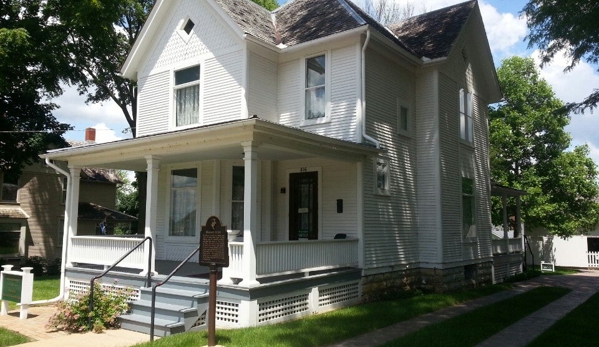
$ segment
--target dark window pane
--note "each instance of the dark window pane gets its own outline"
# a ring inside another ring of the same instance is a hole
[[[195,66],[186,69],[180,70],[175,72],[175,85],[179,85],[199,80],[200,71],[200,67],[199,66]]]
[[[194,26],[195,25],[193,21],[189,20],[188,20],[185,25],[183,29],[187,34],[191,34],[190,33]]]

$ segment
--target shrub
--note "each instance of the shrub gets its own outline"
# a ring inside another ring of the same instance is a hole
[[[86,291],[80,294],[74,299],[60,302],[57,306],[57,311],[50,319],[46,327],[50,330],[63,330],[71,332],[83,332],[89,330],[89,322],[88,320],[91,316],[92,330],[97,333],[101,332],[105,329],[110,328],[118,328],[120,325],[118,318],[121,314],[127,312],[129,308],[128,301],[132,291],[131,289],[124,289],[113,286],[104,288],[97,281],[94,285],[94,309],[90,314],[89,309],[89,292]]]
[[[46,270],[46,274],[50,276],[57,275],[59,275],[61,271],[61,262],[62,262],[61,258],[55,258],[51,263],[47,265]]]
[[[30,256],[23,266],[24,267],[31,267],[33,268],[31,272],[36,276],[40,276],[44,275],[45,271],[45,267],[47,266],[47,262],[45,258],[38,256]]]

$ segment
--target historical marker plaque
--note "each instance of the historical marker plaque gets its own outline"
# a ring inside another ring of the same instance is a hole
[[[6,274],[3,276],[2,287],[2,300],[13,301],[11,302],[21,303],[22,276]]]
[[[206,225],[202,227],[200,234],[200,245],[199,264],[205,266],[212,266],[229,267],[228,238],[226,226],[222,226],[220,221],[217,217],[213,216],[208,219]]]

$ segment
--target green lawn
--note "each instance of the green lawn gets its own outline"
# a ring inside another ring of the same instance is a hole
[[[32,341],[27,337],[17,333],[0,327],[0,347],[5,347],[17,345]]]
[[[557,322],[532,342],[528,347],[557,347],[566,346],[571,347],[586,346],[597,346],[599,339],[599,329],[597,329],[597,323],[599,319],[599,293],[596,293],[584,303],[572,311],[563,318]]]
[[[473,290],[461,291],[452,293],[419,295],[413,297],[382,301],[354,306],[285,323],[252,328],[228,330],[216,330],[217,343],[230,347],[249,346],[256,347],[277,346],[298,347],[321,346],[353,337],[402,321],[449,306],[504,290],[510,286],[507,285],[496,285]],[[139,347],[184,347],[192,345],[202,346],[207,344],[207,332],[190,332],[156,340],[153,344],[147,343],[135,345]]]
[[[418,346],[467,347],[476,345],[528,315],[554,301],[571,291],[570,289],[554,287],[539,287],[518,296],[489,305],[424,328],[383,345],[384,347],[407,346]],[[561,346],[571,346],[569,343]]]

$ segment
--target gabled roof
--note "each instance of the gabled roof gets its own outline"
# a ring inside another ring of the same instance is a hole
[[[419,58],[425,57],[429,59],[433,59],[447,57],[477,1],[469,1],[426,13],[413,17],[407,19],[397,24],[390,25],[389,28],[396,36],[414,50]]]
[[[270,12],[250,0],[205,0],[215,8],[230,26],[240,35],[244,34],[270,45],[281,47],[289,47],[362,27],[368,27],[377,32],[405,51],[419,59],[425,58],[433,59],[447,56],[476,3],[474,0],[448,7],[410,18],[387,28],[376,21],[350,0],[292,0],[274,11]],[[156,28],[168,12],[168,8],[175,5],[177,1],[158,0],[148,18],[138,40],[133,47],[123,67],[123,72],[126,77],[134,77],[133,65],[139,63],[140,57],[155,35]]]

